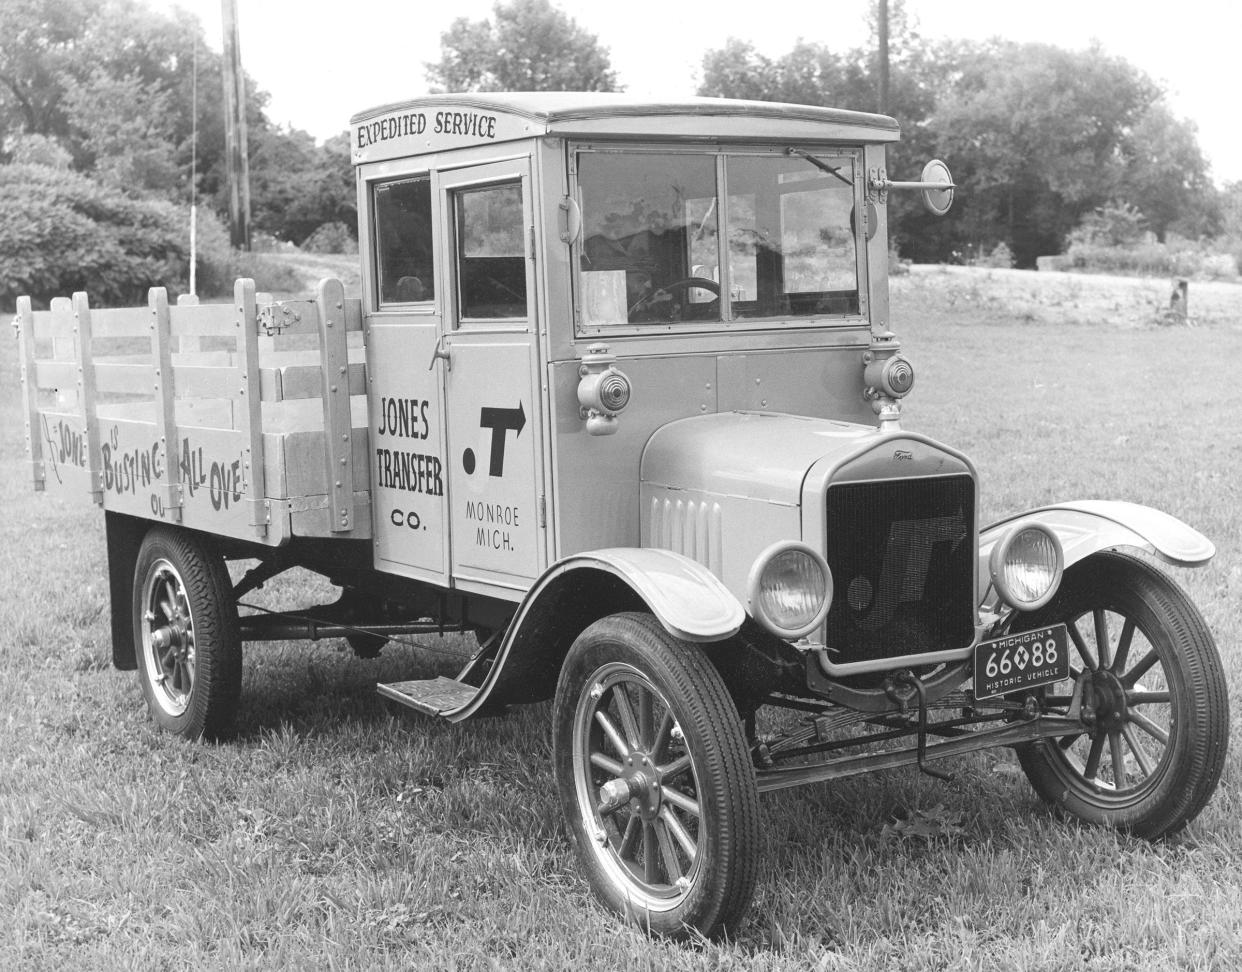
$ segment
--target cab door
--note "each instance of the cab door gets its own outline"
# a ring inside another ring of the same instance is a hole
[[[439,215],[434,172],[386,163],[368,180],[362,239],[370,240],[370,264],[364,288],[367,311],[368,398],[374,550],[376,565],[390,572],[443,585],[448,579],[448,538],[443,391],[437,372],[429,367],[442,328],[444,300],[438,282],[443,260],[436,252]]]
[[[442,374],[446,409],[448,448],[446,464],[452,572],[456,585],[481,590],[494,586],[524,592],[547,564],[543,503],[542,422],[539,386],[531,191],[528,159],[521,159],[440,173],[442,248],[449,264],[446,309],[440,332],[436,360]]]

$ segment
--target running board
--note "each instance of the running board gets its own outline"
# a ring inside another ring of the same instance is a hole
[[[433,716],[440,716],[459,709],[471,702],[479,691],[478,687],[466,684],[456,680],[441,676],[433,679],[377,684],[377,691],[383,696],[415,710]]]

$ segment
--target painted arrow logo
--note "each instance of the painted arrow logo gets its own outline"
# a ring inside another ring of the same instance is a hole
[[[485,407],[480,410],[480,427],[492,430],[489,466],[489,477],[503,477],[504,457],[508,431],[515,432],[515,438],[519,436],[526,423],[526,418],[521,400],[517,408],[497,408]]]

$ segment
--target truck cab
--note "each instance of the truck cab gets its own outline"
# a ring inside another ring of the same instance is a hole
[[[350,122],[358,181],[372,462],[372,511],[376,566],[394,574],[517,601],[547,568],[573,553],[601,548],[686,547],[739,593],[755,554],[781,535],[766,528],[789,513],[789,503],[768,497],[733,528],[729,488],[707,507],[661,506],[677,483],[644,482],[638,471],[655,432],[675,421],[697,419],[717,438],[789,433],[779,414],[875,425],[876,416],[864,394],[862,357],[888,324],[886,226],[867,176],[884,170],[884,146],[899,134],[892,119],[847,111],[697,100],[655,105],[619,95],[551,94],[433,96],[361,113]],[[800,538],[796,516],[780,530]]]

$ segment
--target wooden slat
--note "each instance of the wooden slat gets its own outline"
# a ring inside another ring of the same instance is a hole
[[[150,318],[144,309],[137,308],[116,308],[114,309],[96,309],[91,312],[92,318],[91,322],[93,339],[135,337],[149,337]]]
[[[182,335],[178,340],[178,347],[181,352],[199,351],[201,344],[201,337],[194,335]],[[194,294],[180,294],[177,300],[177,307],[199,306],[199,297]]]
[[[344,301],[345,325],[347,331],[361,333],[363,329],[363,318],[361,300],[360,298],[349,298]]]
[[[288,366],[271,369],[263,368],[263,401],[281,401],[320,397],[323,389],[323,375],[322,364]],[[348,366],[347,381],[350,396],[366,394],[365,379],[365,365],[361,362],[350,362]]]
[[[328,521],[332,532],[346,532],[352,529],[353,515],[353,471],[348,350],[345,320],[343,287],[339,279],[320,280],[317,297],[322,363],[322,390],[324,430],[326,439],[326,472],[328,493],[331,498]]]
[[[250,522],[259,537],[266,536],[269,517],[265,494],[262,425],[262,403],[260,393],[258,330],[256,315],[255,285],[253,280],[245,278],[236,281],[234,295],[235,323],[239,364],[236,374],[243,400],[237,412],[237,423],[246,443],[245,458],[248,500],[250,505]]]
[[[182,429],[196,428],[235,429],[236,402],[229,400],[200,398],[177,399],[175,403],[175,416],[178,427]]]
[[[95,503],[102,506],[104,501],[98,419],[95,410],[96,392],[95,371],[91,357],[92,320],[87,294],[79,290],[73,296],[73,312],[76,323],[75,340],[75,355],[78,371],[77,385],[86,441],[90,490]]]
[[[236,313],[231,304],[204,304],[200,305],[181,305],[170,307],[170,317],[171,331],[174,336],[234,335],[236,331]]]
[[[198,340],[193,338],[180,338],[182,350],[172,353],[172,362],[174,367],[193,366],[205,366],[222,367],[232,369],[236,367],[235,355],[231,351],[223,350],[202,351],[197,349],[193,350],[186,350],[184,346],[187,341]]]
[[[74,323],[71,314],[66,317],[58,314],[53,314],[49,311],[33,312],[33,317],[35,324],[35,332],[40,340],[63,339],[72,340]]]
[[[17,299],[15,324],[18,328],[21,362],[20,366],[25,402],[25,433],[27,452],[30,459],[33,484],[35,491],[45,490],[45,469],[41,438],[39,434],[38,382],[35,355],[35,322],[30,297],[22,296]]]
[[[36,360],[31,356],[30,365],[35,383],[34,388],[49,390],[77,388],[77,363],[70,361]],[[33,353],[33,340],[31,349]]]
[[[177,430],[175,408],[175,387],[176,373],[172,365],[170,309],[165,287],[154,287],[149,292],[149,304],[151,316],[151,347],[155,366],[153,378],[156,427],[164,464],[164,490],[161,512],[164,517],[172,522],[181,522],[183,498],[177,454]]]
[[[234,399],[239,396],[238,367],[194,366],[173,366],[174,382],[177,398],[217,398]]]
[[[151,364],[143,364],[116,362],[105,359],[96,359],[94,367],[97,392],[148,394],[156,379],[155,370]]]
[[[77,323],[75,318],[73,301],[66,297],[56,297],[51,300],[49,307],[49,323],[48,332],[52,337],[52,358],[56,360],[74,360],[75,356]]]

